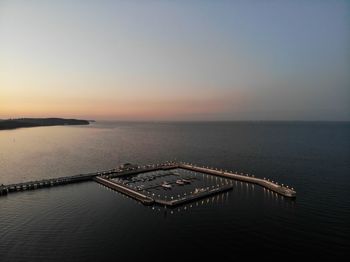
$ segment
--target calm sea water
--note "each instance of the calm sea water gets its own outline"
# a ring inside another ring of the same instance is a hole
[[[161,162],[168,160],[181,160],[253,174],[258,177],[266,177],[294,187],[297,191],[296,201],[288,200],[268,192],[257,186],[237,183],[232,191],[173,209],[144,206],[133,200],[93,182],[89,182],[52,188],[13,194],[0,198],[0,261],[101,261],[108,258],[119,259],[195,259],[212,256],[231,259],[256,255],[281,258],[312,253],[316,256],[338,256],[349,255],[350,245],[350,123],[257,122],[209,123],[120,123],[105,122],[85,126],[45,127],[0,131],[0,182],[4,184],[50,177],[63,176],[112,168],[126,162],[142,164]]]

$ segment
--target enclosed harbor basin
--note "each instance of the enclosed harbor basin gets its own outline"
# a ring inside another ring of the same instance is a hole
[[[80,182],[92,180],[109,188],[120,192],[141,202],[146,205],[158,204],[172,207],[216,194],[232,189],[234,181],[256,184],[285,197],[294,199],[296,196],[296,191],[292,188],[268,179],[255,178],[254,176],[245,175],[215,168],[203,167],[183,162],[173,162],[169,161],[161,164],[154,164],[141,166],[128,163],[122,165],[114,169],[99,172],[35,181],[0,186],[0,195],[21,191],[38,189],[44,187],[49,187]]]

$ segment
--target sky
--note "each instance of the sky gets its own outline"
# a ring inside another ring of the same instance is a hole
[[[170,0],[158,1],[107,1],[68,1],[0,0],[0,118],[33,117],[69,117],[90,119],[152,121],[164,120],[185,121],[275,120],[350,121],[350,1],[213,1]]]

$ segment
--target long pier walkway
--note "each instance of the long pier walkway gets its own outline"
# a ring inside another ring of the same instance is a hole
[[[96,173],[89,173],[87,174],[83,174],[71,176],[62,177],[46,179],[34,181],[25,182],[21,183],[5,185],[0,185],[0,196],[5,195],[9,193],[28,190],[33,190],[46,187],[51,187],[55,186],[68,184],[80,182],[87,181],[92,179],[92,177],[96,176]]]
[[[162,164],[159,164],[143,166],[136,166],[125,168],[118,167],[118,168],[102,171],[75,175],[55,178],[51,178],[33,181],[24,182],[12,184],[4,185],[0,185],[0,195],[6,195],[10,193],[29,190],[34,190],[47,187],[51,187],[80,182],[89,181],[93,180],[94,177],[99,176],[110,178],[114,178],[120,176],[126,176],[145,172],[149,172],[159,170],[165,170],[175,168],[173,164],[166,163]]]

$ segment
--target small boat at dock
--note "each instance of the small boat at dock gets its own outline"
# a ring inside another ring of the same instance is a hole
[[[176,179],[176,184],[180,185],[184,185],[186,183],[181,179],[177,180]]]
[[[182,182],[186,184],[190,184],[192,182],[190,180],[186,179],[182,179]]]
[[[167,189],[171,189],[172,186],[166,182],[164,182],[160,185],[164,188]]]

